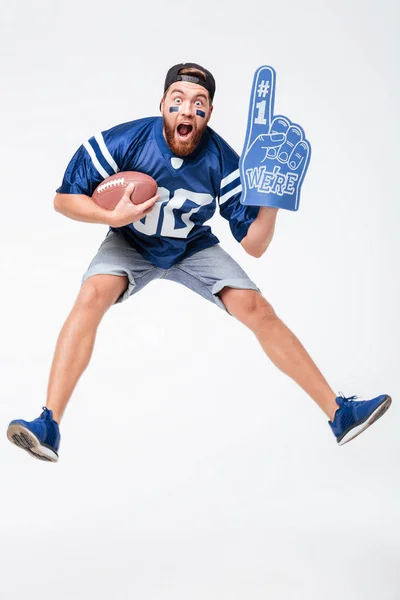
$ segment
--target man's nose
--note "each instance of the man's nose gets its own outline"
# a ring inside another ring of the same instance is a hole
[[[193,103],[189,100],[185,100],[187,101],[183,102],[182,109],[182,114],[186,115],[187,116],[193,116],[194,114],[194,108]]]

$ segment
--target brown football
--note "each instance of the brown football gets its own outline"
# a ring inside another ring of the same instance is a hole
[[[126,172],[120,172],[105,179],[96,188],[93,193],[92,198],[98,205],[108,210],[113,210],[123,195],[125,189],[129,184],[133,183],[135,187],[131,196],[131,201],[135,204],[140,204],[148,200],[156,195],[158,186],[155,180],[151,177],[141,172],[128,171]]]

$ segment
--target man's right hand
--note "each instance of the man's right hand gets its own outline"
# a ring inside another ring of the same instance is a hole
[[[140,220],[150,213],[155,203],[161,196],[157,195],[143,203],[135,205],[130,199],[134,189],[134,184],[129,184],[126,188],[124,193],[117,205],[110,213],[109,224],[112,227],[121,227]]]

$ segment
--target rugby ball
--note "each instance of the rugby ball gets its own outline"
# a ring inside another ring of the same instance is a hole
[[[132,182],[135,186],[131,196],[131,201],[135,204],[140,204],[148,200],[156,195],[158,187],[156,181],[150,176],[140,172],[130,171],[117,173],[103,180],[95,189],[92,196],[93,201],[98,205],[108,210],[113,210],[123,196],[125,189]]]

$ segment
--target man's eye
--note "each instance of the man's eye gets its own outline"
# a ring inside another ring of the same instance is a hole
[[[195,103],[196,106],[202,106],[202,102],[199,100],[198,99]]]
[[[180,104],[181,103],[181,99],[180,98],[176,98],[175,101],[175,103]]]

